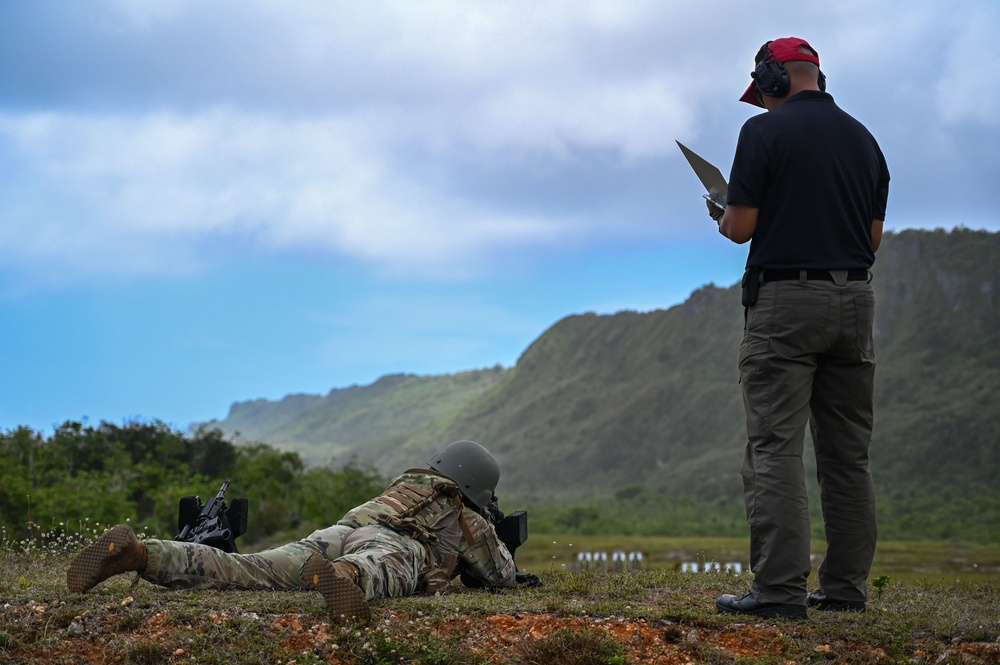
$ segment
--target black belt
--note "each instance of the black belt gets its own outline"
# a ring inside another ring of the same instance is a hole
[[[833,281],[833,278],[828,270],[821,270],[811,269],[803,271],[790,269],[780,270],[768,270],[766,269],[761,272],[763,283],[778,281],[796,280],[800,279],[801,273],[805,272],[807,280],[812,280]],[[847,281],[868,281],[870,272],[866,269],[853,269],[847,271]]]

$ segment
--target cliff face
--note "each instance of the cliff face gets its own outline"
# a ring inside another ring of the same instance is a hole
[[[527,348],[514,368],[432,377],[391,377],[366,387],[334,391],[326,397],[294,396],[278,402],[235,405],[228,419],[217,424],[227,433],[240,428],[243,437],[299,450],[315,461],[355,454],[390,475],[419,462],[450,441],[465,438],[481,441],[493,450],[504,466],[503,491],[535,497],[594,497],[638,484],[665,497],[680,496],[705,501],[740,501],[738,469],[746,437],[736,361],[743,322],[738,285],[727,287],[704,286],[677,307],[645,313],[579,314],[558,321]],[[937,510],[946,492],[953,506],[976,500],[1000,503],[994,480],[1000,471],[1000,410],[996,395],[1000,394],[1000,235],[959,229],[954,231],[909,231],[885,236],[875,267],[877,372],[876,424],[871,455],[877,484],[891,517],[896,504]]]

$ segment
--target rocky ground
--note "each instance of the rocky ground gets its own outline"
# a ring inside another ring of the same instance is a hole
[[[352,664],[357,663],[536,663],[540,664],[639,663],[667,665],[690,663],[791,663],[814,662],[849,663],[1000,663],[1000,643],[934,639],[914,640],[903,653],[889,642],[881,647],[843,637],[832,641],[816,640],[808,622],[732,621],[713,626],[706,622],[565,616],[543,613],[520,613],[471,616],[455,614],[438,615],[381,607],[370,625],[334,626],[318,612],[269,614],[232,608],[217,613],[153,602],[137,607],[132,596],[114,604],[95,605],[79,613],[79,606],[56,601],[0,602],[0,661],[7,663],[55,663],[256,662]]]

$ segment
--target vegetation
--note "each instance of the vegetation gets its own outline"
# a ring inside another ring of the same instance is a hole
[[[749,539],[745,536],[738,538],[700,537],[672,537],[607,534],[591,536],[533,530],[526,544],[517,550],[518,565],[532,572],[577,570],[610,571],[632,569],[626,554],[641,553],[639,561],[643,569],[681,571],[718,569],[742,572],[749,569]],[[889,578],[894,582],[941,582],[946,583],[1000,581],[1000,542],[984,543],[945,541],[901,541],[881,540],[878,544],[870,580],[870,586],[879,578]],[[811,588],[817,587],[816,570],[825,553],[825,540],[815,539],[812,543],[814,569],[809,582]],[[581,553],[596,555],[591,562],[580,562]],[[603,553],[608,558],[597,560],[597,553]],[[623,560],[615,561],[615,553],[621,554]]]
[[[688,574],[662,569],[612,574],[541,570],[544,587],[492,594],[466,589],[455,582],[442,595],[376,601],[374,621],[366,625],[331,626],[319,595],[302,592],[266,592],[170,591],[122,574],[81,595],[67,592],[64,574],[70,558],[90,537],[63,539],[44,533],[37,539],[0,545],[0,661],[14,665],[33,663],[140,663],[191,662],[241,665],[245,663],[348,664],[406,663],[487,665],[500,663],[566,665],[702,662],[706,663],[778,665],[789,663],[996,663],[1000,657],[1000,605],[996,604],[998,580],[986,578],[976,583],[934,584],[899,582],[888,576],[875,585],[867,614],[810,613],[810,621],[782,622],[716,615],[713,600],[722,593],[743,591],[750,583],[748,575]]]
[[[328,466],[307,468],[297,454],[261,444],[237,447],[225,439],[219,430],[201,429],[187,436],[159,422],[148,423],[134,422],[119,426],[105,422],[96,427],[68,421],[47,438],[25,427],[0,435],[0,524],[6,541],[23,540],[38,524],[48,533],[58,534],[82,531],[86,525],[129,522],[162,538],[176,535],[180,497],[198,495],[206,500],[217,491],[224,478],[232,478],[227,498],[246,497],[250,503],[249,530],[242,540],[252,543],[294,532],[306,532],[331,525],[349,509],[379,493],[386,483],[377,472],[352,460],[339,469]]]
[[[84,594],[69,594],[64,583],[70,557],[114,523],[130,520],[141,534],[169,538],[174,532],[178,498],[188,494],[214,492],[223,477],[234,477],[232,495],[249,497],[251,534],[239,543],[243,551],[255,551],[332,523],[343,511],[381,491],[385,480],[353,460],[343,467],[306,468],[296,454],[262,445],[234,446],[217,431],[203,429],[185,436],[157,422],[120,425],[67,423],[47,438],[23,428],[0,436],[0,639],[0,661],[7,663],[262,663],[541,663],[560,665],[697,662],[783,664],[791,662],[907,663],[911,662],[986,663],[1000,660],[1000,609],[993,573],[982,573],[946,583],[913,582],[890,567],[873,578],[870,612],[862,616],[812,613],[810,622],[776,623],[718,616],[712,606],[718,594],[746,590],[751,577],[719,573],[685,574],[650,555],[646,569],[623,573],[576,572],[564,563],[583,548],[610,549],[621,546],[664,555],[689,547],[703,563],[720,551],[720,561],[737,560],[746,542],[703,538],[695,542],[621,535],[594,505],[566,503],[532,518],[531,539],[517,554],[522,566],[542,576],[544,587],[491,594],[466,589],[456,582],[443,595],[377,601],[373,623],[340,627],[329,624],[319,595],[300,592],[176,592],[121,575]],[[881,544],[879,555],[894,565],[920,567],[920,556],[981,561],[992,571],[1000,558],[996,545],[973,547],[942,543],[926,546]],[[615,499],[635,507],[651,498],[639,487],[624,487]],[[698,506],[675,508],[678,523],[699,524]],[[566,527],[558,538],[541,535],[546,524]],[[605,535],[579,535],[592,529]]]
[[[262,441],[300,453],[306,463],[323,463],[335,456],[362,453],[369,459],[376,459],[402,444],[414,430],[436,420],[449,417],[471,399],[487,391],[503,379],[505,371],[497,366],[491,369],[463,372],[437,377],[424,377],[399,374],[385,376],[369,386],[335,389],[325,396],[296,394],[287,396],[278,402],[259,400],[234,404],[223,428],[216,422],[207,424],[230,433],[234,441]],[[338,417],[329,417],[333,411]]]

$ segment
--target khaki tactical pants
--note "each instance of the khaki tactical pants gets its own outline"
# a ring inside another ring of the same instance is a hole
[[[810,527],[803,461],[804,433],[807,421],[811,421],[827,544],[826,557],[819,570],[820,586],[828,597],[844,601],[866,601],[866,582],[874,555],[877,534],[874,490],[867,460],[873,424],[873,389],[875,362],[873,342],[874,292],[869,282],[837,280],[842,284],[817,280],[779,281],[761,284],[757,304],[747,309],[747,322],[740,351],[740,371],[746,415],[748,441],[742,466],[746,511],[751,534],[751,567],[755,575],[751,592],[759,602],[804,604],[810,564]]]
[[[433,555],[427,546],[405,535],[381,526],[352,527],[335,525],[313,533],[305,539],[255,554],[231,554],[209,546],[191,543],[150,539],[145,541],[148,554],[147,567],[142,577],[152,583],[173,588],[252,589],[288,590],[300,588],[299,570],[312,554],[320,554],[331,560],[348,561],[360,570],[359,582],[368,600],[409,595],[416,592],[421,579],[432,567]]]

